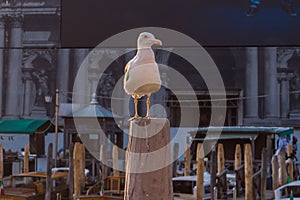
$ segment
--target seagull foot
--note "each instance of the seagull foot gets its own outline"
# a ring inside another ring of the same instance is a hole
[[[139,119],[141,117],[138,115],[136,115],[132,117],[127,121],[131,121],[135,119]]]

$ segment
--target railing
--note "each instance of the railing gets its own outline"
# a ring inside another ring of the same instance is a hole
[[[226,174],[227,176],[227,170],[222,171],[220,174],[217,174],[217,184],[218,196],[217,194],[218,199],[227,199],[227,179]]]
[[[252,193],[253,191],[252,195],[253,193],[252,197],[253,195],[253,200],[260,199],[262,198],[260,198],[261,196],[261,170],[257,172],[252,176],[253,188]]]
[[[235,171],[236,183],[235,187],[236,191],[236,195],[237,197],[241,196],[241,193],[242,195],[245,187],[245,178],[244,169],[244,165],[242,165],[237,169]]]
[[[103,181],[99,181],[94,184],[95,185],[90,186],[86,193],[86,195],[99,194],[101,186],[101,185]]]

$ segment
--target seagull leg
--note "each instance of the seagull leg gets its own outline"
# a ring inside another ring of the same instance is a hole
[[[146,100],[147,108],[147,112],[145,118],[149,119],[150,117],[150,98],[151,94],[148,94],[147,97],[147,102]]]
[[[134,117],[132,117],[128,120],[130,121],[134,119],[138,119],[140,116],[138,114],[138,99],[136,95],[134,95],[134,101],[135,109],[135,113]]]

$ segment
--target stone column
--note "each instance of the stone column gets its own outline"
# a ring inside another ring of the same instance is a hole
[[[258,54],[257,47],[247,47],[246,50],[246,60],[245,81],[245,98],[246,96],[245,105],[245,118],[258,118],[258,66]]]
[[[264,104],[265,118],[278,118],[279,116],[279,99],[278,92],[277,71],[277,51],[276,47],[265,47],[264,50],[264,94],[267,95],[264,99]]]
[[[31,108],[32,102],[31,104],[32,94],[32,85],[31,80],[32,82],[31,74],[30,74],[32,69],[24,67],[23,70],[23,75],[24,89],[25,93],[24,98],[24,105],[23,114],[25,118],[28,118],[30,116]]]
[[[281,81],[280,90],[281,94],[280,97],[280,114],[281,118],[287,118],[289,111],[289,102],[290,104],[289,97],[289,78],[287,77]]]
[[[75,92],[74,97],[75,102],[73,103],[87,104],[90,100],[89,88],[88,75],[86,68],[82,67],[81,66],[81,65],[88,54],[88,49],[75,49],[74,56],[74,72],[76,72],[76,74],[74,74],[74,77],[76,77],[76,84],[74,84],[73,92],[74,91]]]
[[[277,55],[278,55],[277,59],[279,72],[278,72],[277,76],[280,86],[280,114],[281,118],[286,118],[288,117],[290,102],[289,87],[291,78],[295,77],[293,72],[288,69],[288,62],[292,57],[295,51],[293,48],[278,48],[277,51]]]
[[[62,103],[66,103],[68,99],[67,100],[69,89],[69,66],[69,56],[70,50],[68,49],[61,49],[58,51],[58,55],[57,74],[57,88],[58,88],[61,95],[59,97],[59,102]]]
[[[11,26],[9,42],[9,52],[8,65],[7,84],[6,103],[5,118],[18,118],[20,114],[20,101],[22,89],[21,73],[22,59],[22,32],[23,34],[22,26],[22,19],[21,15],[16,17],[10,18]]]
[[[2,117],[2,107],[3,105],[2,101],[3,95],[3,81],[4,63],[4,48],[3,48],[5,45],[5,23],[4,18],[0,18],[0,117]]]

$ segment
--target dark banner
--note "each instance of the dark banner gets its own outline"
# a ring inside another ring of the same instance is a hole
[[[61,34],[61,43],[62,47],[93,47],[109,37],[120,32],[130,29],[142,27],[160,27],[172,29],[183,33],[193,38],[204,46],[300,46],[300,22],[298,1],[293,3],[293,8],[295,13],[289,13],[284,6],[283,0],[262,1],[257,7],[252,14],[247,13],[251,6],[251,2],[245,1],[228,0],[224,1],[211,0],[207,1],[201,0],[152,0],[150,1],[140,0],[62,0],[62,7]]]

